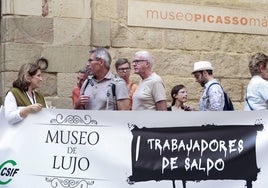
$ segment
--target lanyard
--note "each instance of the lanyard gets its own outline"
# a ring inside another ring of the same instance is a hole
[[[35,104],[36,103],[35,94],[36,93],[32,92],[32,96],[31,98],[27,92],[25,92],[27,97],[32,104]]]

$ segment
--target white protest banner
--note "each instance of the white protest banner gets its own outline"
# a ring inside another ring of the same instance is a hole
[[[268,152],[268,120],[267,111],[251,112],[236,111],[232,112],[183,112],[119,111],[98,111],[51,109],[44,109],[40,112],[30,115],[18,125],[9,125],[1,117],[0,134],[0,188],[96,188],[112,188],[185,187],[189,188],[226,187],[245,187],[264,188],[268,183],[268,164],[266,159]]]

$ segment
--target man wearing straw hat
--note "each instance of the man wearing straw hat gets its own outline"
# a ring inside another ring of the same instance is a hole
[[[194,69],[192,73],[194,76],[196,80],[204,89],[199,101],[199,111],[222,111],[224,107],[225,102],[224,99],[224,95],[223,90],[221,86],[218,81],[214,78],[213,73],[213,68],[210,62],[206,61],[199,61],[194,63]]]

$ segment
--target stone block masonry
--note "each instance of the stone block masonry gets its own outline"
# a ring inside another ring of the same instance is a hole
[[[106,46],[111,53],[113,61],[111,68],[114,73],[114,63],[120,57],[125,57],[132,61],[134,53],[139,50],[146,50],[153,54],[155,61],[153,69],[163,78],[166,88],[166,93],[168,97],[168,102],[171,102],[170,91],[173,86],[179,84],[184,84],[188,89],[189,104],[197,108],[198,100],[202,89],[191,74],[194,62],[200,60],[210,60],[215,68],[214,74],[233,101],[236,110],[242,110],[245,90],[250,78],[248,67],[248,59],[251,54],[258,52],[268,53],[268,36],[264,35],[224,32],[190,30],[137,26],[131,26],[127,25],[128,11],[128,1],[122,0],[44,0],[40,1],[22,0],[2,0],[1,31],[0,93],[0,100],[2,104],[7,91],[16,77],[19,68],[23,63],[33,62],[41,56],[49,59],[49,67],[43,76],[43,84],[40,89],[50,103],[57,108],[72,108],[71,95],[72,88],[76,83],[76,71],[85,66],[88,58],[88,50],[98,46]],[[217,1],[211,0],[190,0],[186,2],[182,0],[163,0],[155,1],[151,2],[170,3],[216,7],[220,8],[245,9],[264,12],[268,9],[268,2],[261,0],[250,1],[246,0],[221,0]],[[133,81],[138,82],[140,78],[136,75],[132,75]]]

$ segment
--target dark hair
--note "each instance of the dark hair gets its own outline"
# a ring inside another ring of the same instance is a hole
[[[176,100],[173,95],[178,93],[181,89],[185,88],[186,87],[182,84],[181,84],[174,86],[171,91],[172,102],[171,106],[175,105],[175,102]]]
[[[213,75],[213,70],[203,70],[199,71],[195,71],[198,72],[203,75],[203,71],[206,71],[209,75]],[[195,73],[195,72],[194,71],[194,73]]]
[[[213,74],[213,70],[206,70],[209,75],[212,75]]]
[[[128,63],[128,64],[130,68],[130,63],[127,58],[120,58],[116,61],[115,66],[115,67],[117,70],[119,66],[123,64]]]

